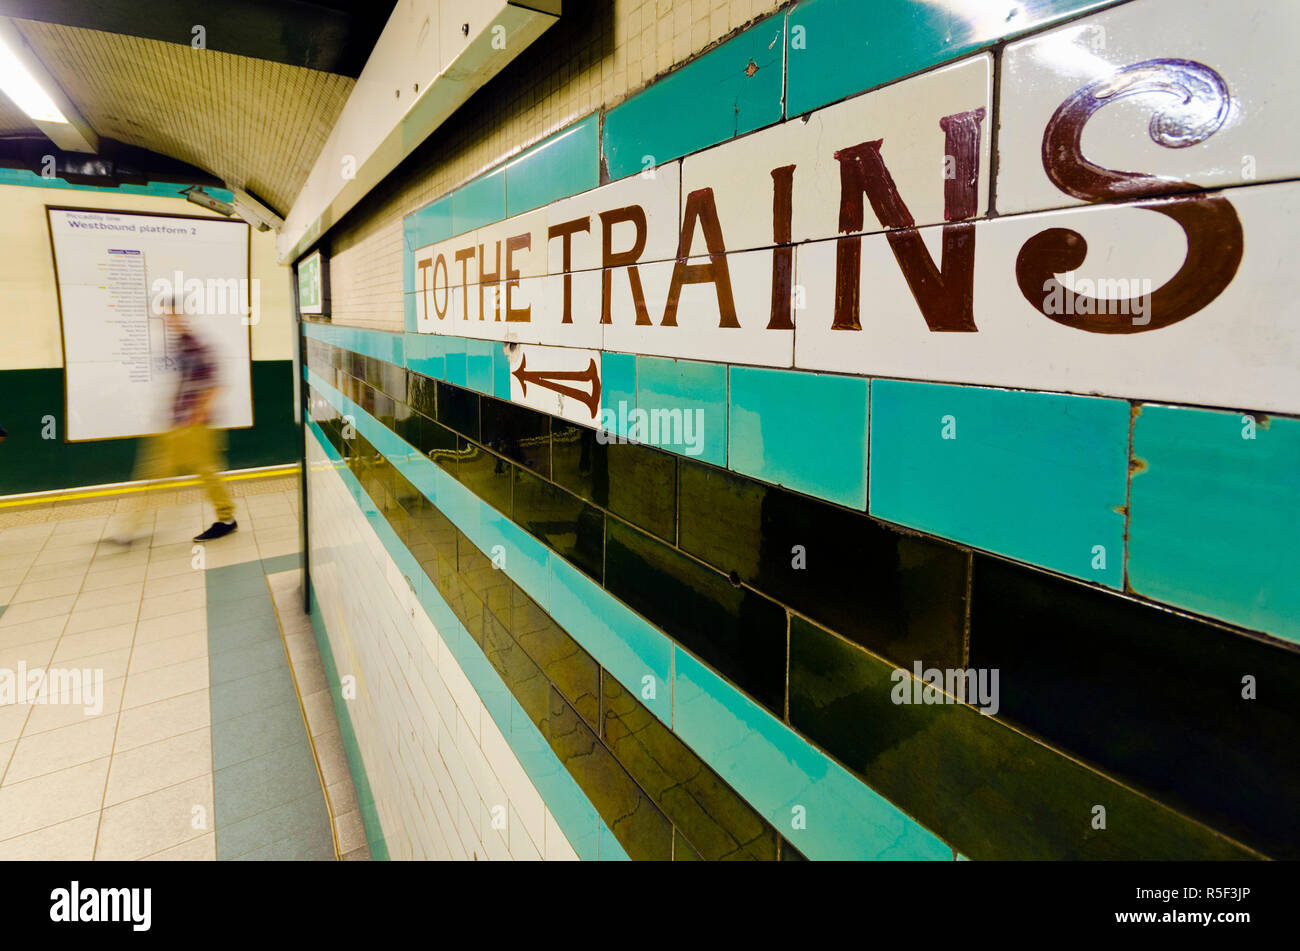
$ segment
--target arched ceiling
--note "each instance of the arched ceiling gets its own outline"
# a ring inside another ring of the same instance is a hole
[[[281,215],[288,212],[353,87],[357,73],[394,3],[329,0],[319,4],[273,0],[258,7],[257,17],[280,16],[278,30],[250,32],[246,38],[222,28],[223,17],[237,16],[246,0],[210,0],[205,4],[171,2],[163,9],[175,22],[169,26],[147,16],[150,2],[131,4],[133,16],[122,17],[120,4],[78,4],[49,0],[38,6],[22,0],[2,0],[0,15],[8,13],[27,43],[98,135],[189,163],[255,195]],[[0,93],[0,137],[41,136],[37,128]],[[192,48],[188,23],[204,23],[206,48]],[[299,65],[306,62],[328,64],[339,72]],[[350,33],[341,29],[351,15],[359,26]],[[176,36],[178,41],[156,38],[160,34]],[[73,22],[47,22],[59,16]]]

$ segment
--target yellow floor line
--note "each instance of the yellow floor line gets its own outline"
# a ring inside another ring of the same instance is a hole
[[[62,501],[109,496],[202,485],[202,481],[198,477],[158,482],[52,495],[43,495],[0,502],[0,508],[7,508],[31,505],[49,504]],[[273,477],[282,477],[298,471],[298,465],[290,465],[274,469],[225,475],[221,478],[228,481]]]

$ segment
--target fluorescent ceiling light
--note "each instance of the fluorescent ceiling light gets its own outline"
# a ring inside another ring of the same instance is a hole
[[[67,119],[49,95],[40,85],[4,36],[0,36],[0,89],[24,112],[36,122],[69,123]]]

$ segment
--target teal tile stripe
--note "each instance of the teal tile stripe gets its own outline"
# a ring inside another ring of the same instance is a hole
[[[1135,563],[1125,544],[1129,401],[1032,391],[1008,391],[983,387],[820,375],[798,370],[769,370],[606,352],[602,354],[602,407],[613,412],[611,431],[620,432],[618,406],[638,409],[643,374],[649,406],[681,406],[689,400],[705,411],[706,459],[756,478],[847,505],[847,492],[854,491],[853,464],[832,471],[798,455],[812,441],[788,426],[766,422],[770,407],[747,422],[744,395],[737,416],[734,391],[748,374],[788,373],[773,389],[816,394],[823,388],[857,384],[804,382],[797,377],[864,381],[870,384],[867,463],[871,515],[1113,588],[1123,587],[1126,558],[1143,596],[1292,639],[1296,614],[1270,580],[1263,608],[1246,581],[1201,568],[1198,583],[1181,584],[1155,561],[1178,546],[1148,548]],[[442,353],[465,355],[469,338],[407,333],[404,351],[408,368],[443,380]],[[334,343],[329,331],[348,331],[349,342],[335,344],[369,354],[393,350],[392,333],[309,323],[307,334]],[[975,422],[996,427],[971,445],[970,415],[963,410],[956,440],[935,444],[943,415],[956,415],[952,407],[975,407]],[[493,359],[494,386],[486,395],[495,395],[505,348],[499,344]],[[1289,434],[1300,421],[1273,416],[1275,431]],[[927,388],[944,394],[910,404],[908,394]],[[749,428],[748,435],[731,437],[732,419]],[[1105,568],[1094,568],[1096,545],[1105,549]],[[876,405],[876,394],[891,390],[895,398]],[[755,425],[764,441],[761,448],[753,443]],[[971,480],[989,490],[981,495],[968,484]],[[1270,562],[1285,571],[1292,561]],[[706,400],[730,400],[710,408]],[[1069,533],[1053,535],[1058,523]],[[767,431],[779,434],[769,445]],[[682,446],[663,446],[681,454]],[[819,420],[804,420],[804,430]]]
[[[1143,404],[1133,426],[1133,454],[1139,466],[1131,478],[1128,578],[1134,592],[1300,643],[1300,420],[1281,418],[1258,421],[1243,414]]]
[[[1128,448],[1129,404],[1123,400],[876,379],[871,382],[870,461],[870,515],[1118,589],[1122,586]]]
[[[417,561],[384,518],[315,422],[310,422],[310,429],[395,563],[410,582],[423,608],[474,688],[575,851],[582,859],[598,859],[601,820],[595,809],[509,691],[476,642],[470,637]],[[382,425],[316,378],[312,383],[332,400],[339,397],[338,409],[357,413],[357,429],[393,462],[391,441],[386,449],[382,444]],[[409,466],[412,450],[407,446],[402,464]]]
[[[460,234],[506,218],[505,167],[498,168],[468,182],[451,193],[452,234]]]
[[[789,10],[787,26],[787,115],[793,117],[851,95],[888,83],[981,49],[1003,39],[1047,26],[1066,17],[1113,4],[1117,0],[1023,0],[1001,4],[987,0],[957,3],[910,0],[873,0],[869,5],[857,0],[805,0]]]
[[[184,198],[181,192],[185,185],[169,182],[150,182],[144,185],[124,184],[114,187],[74,184],[57,177],[46,177],[26,169],[0,168],[0,185],[12,185],[32,187],[40,187],[132,195],[178,198]],[[205,192],[221,201],[233,202],[233,193],[226,189],[210,186],[203,186]]]
[[[952,860],[951,847],[809,744],[753,701],[745,697],[681,648],[675,648],[674,710],[676,732],[805,855],[818,859]]]
[[[259,560],[205,571],[207,614],[216,850],[218,860],[284,858],[290,855],[301,860],[334,861],[335,855],[331,821],[265,575],[266,565]]]
[[[637,355],[636,359],[636,409],[646,413],[650,430],[639,441],[725,467],[727,459],[727,365]],[[663,425],[662,420],[678,420],[680,425]],[[657,414],[662,422],[655,426]]]
[[[869,381],[863,378],[825,375],[789,370],[730,367],[727,465],[737,472],[863,511],[867,503],[867,442]]]
[[[681,736],[731,785],[745,797],[779,779],[782,795],[751,803],[781,830],[790,828],[792,805],[804,805],[821,819],[802,830],[796,844],[809,858],[874,858],[906,852],[914,857],[930,857],[929,834],[908,816],[853,777],[783,723],[749,716],[735,735],[744,737],[746,753],[742,756],[724,755],[731,746],[699,748],[686,733]],[[690,714],[700,723],[699,709],[711,704],[717,716],[735,719],[755,705],[738,690],[703,667],[659,629],[648,623],[641,633],[646,645],[656,642],[673,656],[673,725],[683,715],[682,696],[700,698]],[[625,681],[627,665],[613,655],[605,632],[593,637],[590,611],[598,618],[629,609],[603,589],[593,586],[584,593],[586,612],[577,612],[555,591],[556,563],[563,559],[546,549],[552,570],[547,602],[539,602],[600,664],[613,663],[617,668],[606,667],[624,686],[640,694],[640,675]],[[307,367],[308,380],[339,412],[354,415],[358,432],[397,466],[437,467]],[[486,529],[480,512],[497,513],[444,472],[430,500],[485,553],[506,538],[494,533],[490,514]],[[422,577],[417,562],[370,504],[359,503],[408,579]],[[469,664],[462,665],[483,698],[502,687],[499,677],[482,688],[473,679]],[[532,596],[525,582],[514,575],[512,557],[507,553],[505,572]],[[699,672],[693,679],[683,680],[682,665],[692,661]],[[311,428],[333,458],[338,456],[314,422]],[[422,600],[437,593],[427,579],[419,589]],[[795,764],[781,774],[774,773],[772,764],[783,761]],[[428,613],[437,625],[438,612],[451,610],[435,603]],[[467,652],[479,650],[472,638],[464,637]],[[694,693],[682,694],[683,687],[698,685]],[[897,821],[886,821],[892,810]],[[947,859],[952,851],[942,845]],[[795,791],[802,798],[790,800]]]
[[[405,365],[403,335],[360,328],[313,322],[304,322],[303,327],[306,336],[380,360],[398,365]]]
[[[657,166],[781,120],[784,77],[784,15],[777,14],[759,23],[697,59],[678,68],[606,114],[603,136],[603,151],[610,178],[616,180],[643,171],[649,162]]]
[[[600,148],[599,134],[600,118],[599,113],[594,113],[526,150],[506,164],[506,215],[513,216],[596,187],[600,184],[599,158]]]

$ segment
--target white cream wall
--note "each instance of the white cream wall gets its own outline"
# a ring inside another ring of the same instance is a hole
[[[52,254],[45,208],[49,205],[162,214],[201,215],[210,213],[185,199],[15,185],[0,185],[0,370],[63,367],[59,315]],[[259,282],[260,304],[252,330],[252,360],[292,360],[294,345],[290,268],[276,264],[274,233],[251,231],[251,278]]]
[[[577,860],[577,856],[488,711],[315,438],[307,434],[309,498],[313,587],[339,676],[354,675],[357,695],[347,705],[390,856],[397,860],[539,860]],[[493,827],[494,810],[505,819],[505,829]]]

